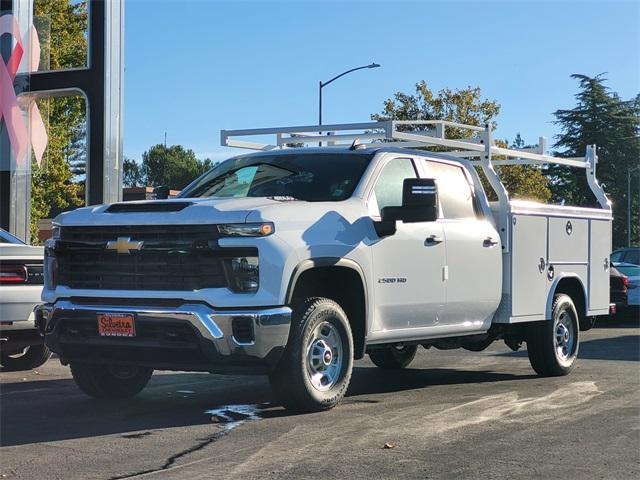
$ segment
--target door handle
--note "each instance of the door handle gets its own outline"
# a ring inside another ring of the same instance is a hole
[[[441,236],[435,235],[431,235],[425,239],[425,245],[435,245],[440,243],[443,242],[443,238]]]
[[[498,244],[498,241],[495,240],[491,237],[487,237],[483,242],[483,246],[486,247],[492,247]]]

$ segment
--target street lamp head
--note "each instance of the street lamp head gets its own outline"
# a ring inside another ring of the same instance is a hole
[[[372,63],[366,68],[377,68],[381,66],[381,65],[376,63]]]

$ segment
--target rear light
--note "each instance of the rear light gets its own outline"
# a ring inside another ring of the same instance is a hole
[[[12,285],[26,283],[28,279],[27,269],[25,265],[0,265],[0,284],[5,285]]]
[[[624,287],[628,288],[629,286],[629,280],[627,276],[623,276],[625,277],[622,277],[622,282]]]

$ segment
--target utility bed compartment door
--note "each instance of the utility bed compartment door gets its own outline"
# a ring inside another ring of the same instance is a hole
[[[608,310],[610,300],[609,296],[610,294],[609,279],[610,274],[609,257],[611,250],[611,221],[590,220],[589,280],[588,305],[589,310]]]
[[[511,292],[512,316],[544,315],[545,311],[547,294],[547,285],[546,270],[542,264],[546,264],[547,252],[547,217],[537,216],[513,215],[512,220],[512,245],[511,259],[512,263],[511,278]]]
[[[549,254],[548,263],[553,265],[560,264],[564,265],[577,264],[586,264],[588,260],[589,225],[587,219],[565,218],[549,217]]]

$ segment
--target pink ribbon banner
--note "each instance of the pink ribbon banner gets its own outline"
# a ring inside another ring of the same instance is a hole
[[[18,167],[24,164],[28,151],[29,144],[31,144],[36,161],[40,164],[48,142],[46,127],[36,103],[33,99],[29,101],[27,118],[29,123],[25,123],[17,96],[14,87],[14,81],[25,52],[25,46],[28,46],[27,67],[27,72],[37,71],[40,54],[40,45],[36,30],[32,25],[22,40],[18,24],[13,15],[2,15],[0,19],[0,35],[8,34],[14,39],[15,45],[6,64],[0,56],[0,121],[5,123],[12,150]]]

